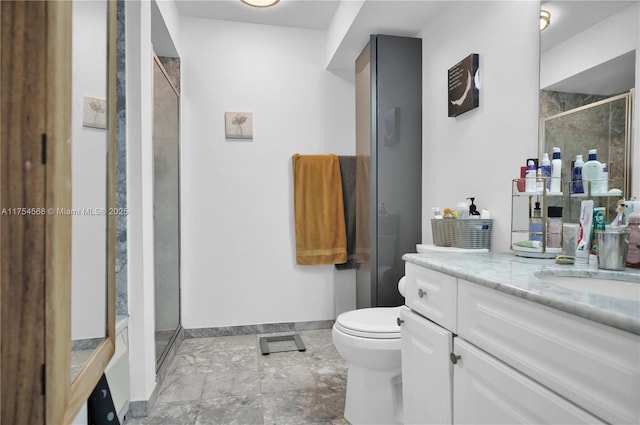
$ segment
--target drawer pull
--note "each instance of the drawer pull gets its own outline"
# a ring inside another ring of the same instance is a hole
[[[461,358],[461,356],[456,354],[452,352],[451,354],[450,352],[450,360],[453,364],[457,364],[458,360],[462,359]]]
[[[397,318],[397,325],[399,326],[403,325],[401,324],[404,323],[404,320],[403,320],[398,317]]]
[[[418,295],[421,299],[422,298],[427,295],[427,292],[421,288],[419,288],[418,291]]]

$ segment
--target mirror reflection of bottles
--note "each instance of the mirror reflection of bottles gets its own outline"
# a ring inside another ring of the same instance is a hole
[[[579,194],[580,193],[584,193],[582,178],[582,167],[584,166],[584,162],[581,154],[577,154],[575,162],[572,171],[571,193]]]
[[[552,173],[551,183],[549,191],[552,193],[561,193],[561,171],[562,167],[561,152],[560,148],[554,146],[553,150],[553,154],[551,163]]]
[[[597,159],[597,150],[594,149],[589,150],[588,161],[582,166],[582,178],[584,190],[591,194],[600,193],[601,185],[601,181],[603,178],[603,166]]]

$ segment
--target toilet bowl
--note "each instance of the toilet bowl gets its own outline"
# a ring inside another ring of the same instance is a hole
[[[377,424],[402,424],[402,382],[401,378],[400,329],[397,323],[400,307],[377,307],[356,310],[343,313],[338,316],[332,330],[333,341],[337,350],[346,361],[348,366],[347,387],[344,416],[352,425]]]

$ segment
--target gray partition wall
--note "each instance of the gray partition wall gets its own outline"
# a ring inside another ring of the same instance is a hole
[[[372,35],[369,42],[356,61],[356,153],[357,157],[356,200],[357,308],[404,305],[404,300],[397,290],[397,282],[404,274],[403,253],[416,252],[416,246],[421,240],[422,92],[422,39],[384,35]]]

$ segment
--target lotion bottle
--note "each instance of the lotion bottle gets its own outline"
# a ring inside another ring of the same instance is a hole
[[[561,153],[560,148],[554,146],[553,150],[553,154],[551,164],[552,170],[552,174],[550,190],[551,193],[561,193],[561,170],[562,166]]]
[[[589,152],[588,161],[582,166],[582,178],[584,190],[587,193],[593,194],[600,193],[601,183],[603,176],[603,168],[601,163],[597,159],[597,150],[592,148]]]

